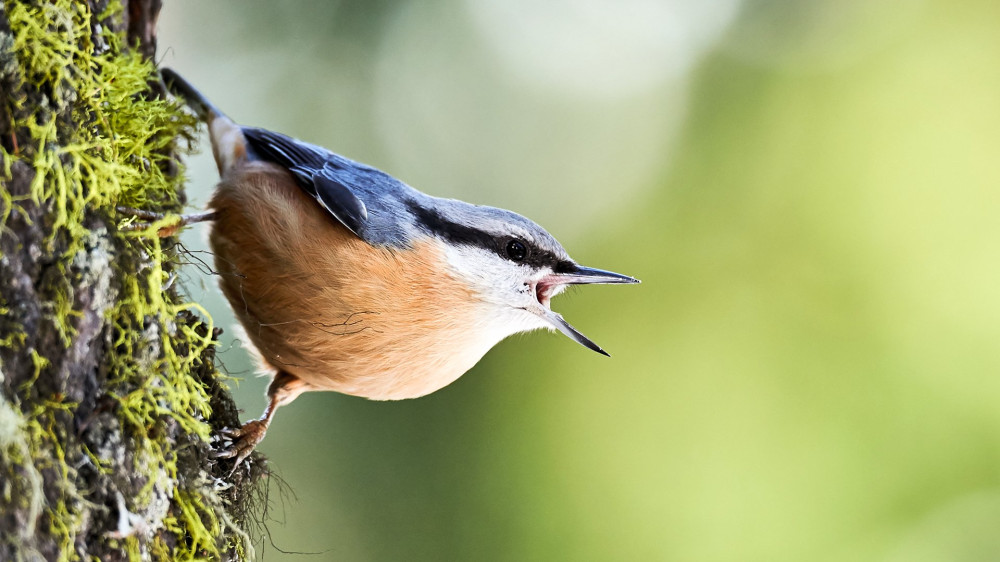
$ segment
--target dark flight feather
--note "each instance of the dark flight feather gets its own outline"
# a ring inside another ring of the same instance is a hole
[[[300,142],[288,136],[258,128],[244,127],[242,131],[255,154],[259,157],[288,169],[292,174],[301,188],[316,199],[324,209],[355,234],[362,238],[361,233],[368,216],[365,204],[354,192],[335,177],[335,171],[339,168],[331,153],[319,147]]]

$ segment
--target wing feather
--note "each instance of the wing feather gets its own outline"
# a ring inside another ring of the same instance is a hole
[[[339,167],[335,155],[322,148],[302,142],[282,134],[257,128],[244,127],[243,132],[255,154],[261,158],[287,168],[304,191],[314,197],[324,209],[356,235],[363,238],[362,233],[368,217],[365,203],[352,190],[336,177],[335,170]]]

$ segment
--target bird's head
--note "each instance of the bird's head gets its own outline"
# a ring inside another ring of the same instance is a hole
[[[578,343],[601,354],[608,355],[605,351],[573,327],[558,313],[551,309],[551,299],[571,285],[588,284],[634,284],[640,281],[629,276],[579,265],[573,261],[555,238],[534,222],[513,212],[490,207],[471,205],[456,200],[431,199],[411,206],[422,234],[436,236],[443,244],[448,265],[487,306],[485,310],[493,316],[485,320],[500,333],[500,338],[516,333],[541,328],[557,329]]]

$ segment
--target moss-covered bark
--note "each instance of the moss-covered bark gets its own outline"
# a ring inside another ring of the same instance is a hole
[[[116,205],[171,212],[184,204],[174,146],[196,126],[174,103],[162,99],[152,63],[158,0],[83,0],[5,1],[0,10],[0,402],[0,560],[121,560],[224,559],[246,557],[252,549],[244,529],[253,489],[252,478],[226,479],[227,469],[211,460],[212,431],[239,423],[232,403],[213,367],[214,333],[208,314],[180,295],[172,273],[179,259],[175,240],[157,238],[151,231],[122,235]]]

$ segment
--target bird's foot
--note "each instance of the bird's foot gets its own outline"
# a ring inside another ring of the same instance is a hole
[[[216,215],[214,211],[181,215],[164,214],[141,209],[119,206],[116,211],[123,214],[130,215],[141,220],[123,225],[119,229],[126,232],[137,232],[146,230],[161,222],[171,218],[174,224],[164,224],[159,226],[156,232],[157,236],[161,238],[173,236],[184,226],[195,223],[214,219]]]
[[[246,423],[240,428],[221,430],[220,434],[224,437],[232,440],[229,447],[214,454],[216,458],[236,458],[235,463],[229,474],[231,476],[235,471],[265,437],[268,425],[266,420],[253,420]]]

